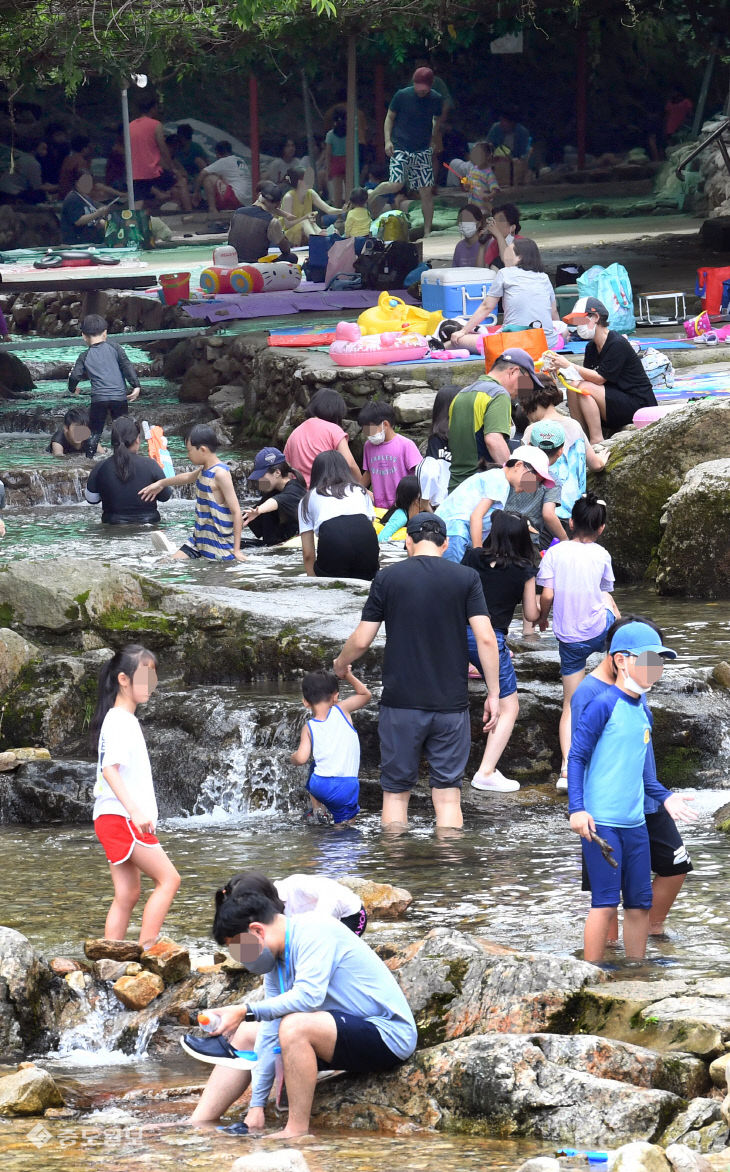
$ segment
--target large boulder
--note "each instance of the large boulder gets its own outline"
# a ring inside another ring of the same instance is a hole
[[[368,917],[380,919],[396,919],[402,917],[412,903],[413,897],[406,889],[393,886],[386,883],[380,883],[357,876],[341,876],[338,881],[359,896],[367,913]]]
[[[0,1077],[0,1115],[17,1116],[29,1116],[42,1115],[47,1108],[63,1107],[63,1098],[50,1073],[31,1064],[21,1067],[17,1072]]]
[[[601,970],[585,962],[544,953],[520,954],[480,938],[447,928],[435,928],[420,940],[394,953],[386,962],[404,991],[418,1025],[420,1045],[429,1045],[469,1034],[498,1031],[521,1032],[552,1028],[562,1013],[570,997],[585,985],[606,980]]]
[[[608,515],[607,526],[602,540],[611,554],[617,578],[624,581],[639,581],[643,579],[654,558],[662,536],[660,521],[670,496],[678,492],[687,473],[698,464],[730,457],[730,400],[704,400],[671,412],[662,419],[634,433],[623,433],[612,448],[604,474],[594,477],[591,483],[607,503]]]
[[[145,609],[152,584],[144,591],[141,577],[117,567],[104,566],[95,561],[56,559],[52,563],[44,562],[41,566],[30,560],[16,561],[2,568],[0,575],[0,614],[7,621],[28,628],[62,633],[83,628],[101,617]]]
[[[38,960],[30,943],[22,934],[8,927],[0,926],[0,1054],[20,1053],[28,1040],[36,1034],[38,1025],[33,1008],[37,1006],[40,987],[40,973]]]
[[[34,385],[31,373],[27,366],[14,354],[10,352],[0,352],[0,398],[12,398],[25,395],[32,390]]]
[[[637,1139],[656,1139],[682,1107],[682,1099],[668,1091],[638,1087],[552,1060],[546,1048],[554,1042],[545,1035],[494,1034],[462,1038],[418,1052],[395,1073],[362,1078],[343,1078],[318,1088],[313,1124],[405,1133],[418,1127],[515,1137],[524,1136],[568,1144],[611,1146]]]
[[[681,487],[666,503],[662,521],[664,532],[658,550],[657,590],[662,594],[681,594],[709,598],[730,597],[730,457],[700,464],[688,472]]]

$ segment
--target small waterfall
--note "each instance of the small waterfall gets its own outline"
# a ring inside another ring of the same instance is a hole
[[[2,474],[6,489],[8,506],[58,505],[83,503],[85,486],[89,473],[89,468],[64,464],[63,466],[38,469],[9,469]]]
[[[109,988],[105,988],[94,992],[93,1004],[86,994],[80,995],[87,1003],[88,1010],[80,1021],[64,1030],[60,1035],[57,1052],[49,1056],[54,1063],[71,1066],[132,1065],[146,1058],[149,1044],[157,1029],[159,1018],[153,1015],[140,1023],[135,1023],[137,1032],[125,1038],[131,1018],[138,1016],[125,1010]]]
[[[261,721],[262,709],[252,705],[238,712],[233,743],[227,746],[215,769],[208,774],[201,786],[193,814],[235,817],[245,816],[255,811],[273,814],[290,808],[290,799],[299,787],[298,769],[290,763],[289,756],[295,743],[300,719],[300,710],[292,705],[271,723]]]

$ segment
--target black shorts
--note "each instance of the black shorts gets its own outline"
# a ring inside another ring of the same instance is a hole
[[[694,869],[691,860],[674,820],[662,805],[655,813],[645,815],[650,847],[651,870],[658,877],[669,877],[690,873]],[[582,890],[587,891],[591,889],[584,861],[582,867]]]
[[[332,1058],[328,1061],[318,1058],[318,1070],[342,1070],[354,1073],[372,1073],[388,1071],[402,1064],[403,1060],[393,1053],[383,1040],[377,1028],[370,1022],[357,1016],[339,1011],[329,1011],[335,1021],[337,1028],[337,1039]]]
[[[421,756],[425,755],[429,768],[429,782],[432,789],[460,788],[471,748],[471,730],[468,710],[454,712],[393,708],[381,704],[379,716],[379,734],[381,754],[381,787],[385,792],[402,793],[411,791],[417,785]]]
[[[609,429],[616,430],[632,423],[635,412],[644,407],[656,406],[656,400],[653,393],[641,394],[632,394],[608,383],[604,386],[606,410],[606,424]]]
[[[314,571],[316,576],[333,577],[344,577],[372,581],[379,568],[379,543],[373,524],[366,515],[344,515],[327,520],[320,526]]]
[[[152,188],[165,192],[171,189],[178,182],[178,178],[173,172],[165,170],[157,177],[153,179],[134,179],[134,185],[135,197],[142,199],[148,199],[152,197]]]

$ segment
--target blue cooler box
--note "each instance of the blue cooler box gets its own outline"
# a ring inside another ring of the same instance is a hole
[[[440,310],[445,318],[469,316],[475,311],[488,292],[494,275],[489,268],[453,268],[433,269],[423,273],[421,278],[422,307],[429,312]]]

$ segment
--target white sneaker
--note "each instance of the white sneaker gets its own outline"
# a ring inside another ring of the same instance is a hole
[[[471,784],[472,788],[482,791],[505,792],[513,792],[520,789],[519,783],[515,780],[506,778],[499,770],[495,769],[492,773],[487,775],[477,772],[472,779]]]
[[[558,778],[556,784],[556,788],[557,792],[567,792],[568,786],[567,776],[561,774]]]
[[[159,531],[155,531],[150,534],[151,543],[158,552],[172,554],[176,553],[178,547],[173,544],[165,534]]]

